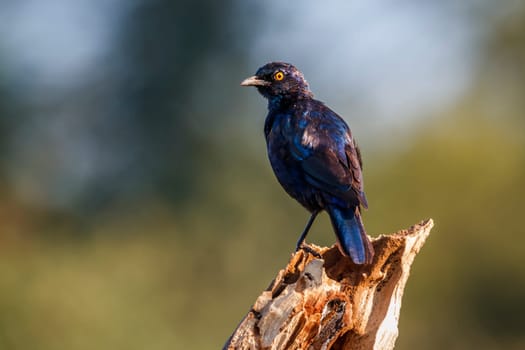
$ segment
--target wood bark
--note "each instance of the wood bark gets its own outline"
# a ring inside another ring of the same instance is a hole
[[[337,247],[321,247],[309,245],[309,249],[296,251],[292,256],[287,266],[279,272],[268,288],[258,297],[251,309],[225,344],[223,349],[364,349],[384,350],[393,349],[398,333],[398,322],[403,294],[413,261],[427,238],[433,225],[432,218],[406,229],[390,235],[382,235],[372,241],[375,251],[373,263],[367,266],[354,265],[349,258],[342,256]],[[319,254],[311,254],[310,249]]]

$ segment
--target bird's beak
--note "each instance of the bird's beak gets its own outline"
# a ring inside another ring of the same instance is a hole
[[[266,86],[270,84],[270,83],[262,79],[260,79],[256,76],[252,76],[242,81],[240,85],[243,86]]]

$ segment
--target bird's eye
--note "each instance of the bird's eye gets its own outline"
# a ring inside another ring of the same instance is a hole
[[[278,71],[274,74],[274,78],[276,81],[280,81],[284,79],[284,73],[282,71]]]

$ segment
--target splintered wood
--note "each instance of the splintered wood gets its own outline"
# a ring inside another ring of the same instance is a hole
[[[373,263],[367,267],[353,264],[349,258],[342,256],[336,246],[323,248],[311,245],[311,249],[319,254],[321,258],[302,250],[294,253],[287,267],[280,271],[267,290],[258,297],[253,306],[227,342],[223,349],[360,349],[388,350],[393,349],[398,333],[398,322],[403,292],[413,260],[423,245],[433,225],[433,220],[429,219],[408,229],[389,235],[382,235],[372,241],[375,251]]]

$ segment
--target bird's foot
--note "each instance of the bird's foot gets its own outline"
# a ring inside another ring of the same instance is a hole
[[[296,247],[296,252],[300,250],[302,250],[307,253],[310,254],[311,254],[317,258],[321,259],[322,257],[322,255],[317,251],[313,248],[303,243],[303,244],[300,245]]]

